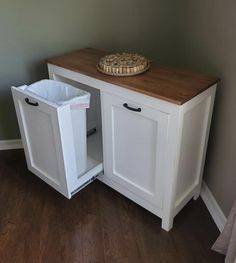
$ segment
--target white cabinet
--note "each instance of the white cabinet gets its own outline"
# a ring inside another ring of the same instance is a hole
[[[161,218],[162,222],[162,228],[168,231],[172,228],[175,215],[180,211],[191,198],[196,199],[200,193],[207,144],[216,88],[217,78],[210,77],[200,74],[195,74],[191,72],[173,70],[152,65],[151,69],[146,73],[140,76],[123,78],[106,76],[96,71],[97,59],[106,53],[91,49],[85,49],[80,51],[50,59],[48,65],[50,78],[68,82],[83,89],[83,85],[99,92],[99,99],[95,101],[101,105],[101,127],[103,150],[103,161],[104,173],[99,177],[101,181]]]
[[[110,90],[102,93],[102,102],[104,162],[104,174],[100,179],[105,183],[132,200],[162,218],[162,227],[167,231],[172,228],[174,217],[192,197],[197,198],[200,194],[202,175],[210,122],[216,86],[213,86],[184,105],[175,105],[132,92],[119,91],[115,89],[113,95]]]
[[[164,171],[163,163],[165,163],[168,119],[168,115],[162,112],[132,101],[106,93],[103,93],[103,113],[105,135],[104,138],[104,145],[107,157],[105,163],[106,176],[111,180],[119,184],[123,187],[149,202],[161,208],[163,196],[163,184],[162,175]]]

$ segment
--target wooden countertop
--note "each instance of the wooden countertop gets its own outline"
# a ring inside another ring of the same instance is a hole
[[[110,53],[90,48],[86,48],[75,52],[48,59],[47,63],[62,67],[91,77],[135,91],[179,105],[183,104],[219,81],[219,78],[184,70],[177,70],[157,65],[152,62],[150,70],[142,74],[134,76],[126,77],[108,76],[97,71],[96,67],[100,57],[101,57]]]

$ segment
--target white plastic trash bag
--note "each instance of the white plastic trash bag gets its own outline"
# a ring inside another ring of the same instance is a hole
[[[56,105],[61,105],[70,104],[71,108],[74,109],[80,109],[89,108],[90,106],[90,93],[87,92],[74,87],[68,84],[61,82],[53,80],[49,80],[45,79],[34,83],[32,85],[26,86],[25,90],[34,94],[46,100],[58,104]]]

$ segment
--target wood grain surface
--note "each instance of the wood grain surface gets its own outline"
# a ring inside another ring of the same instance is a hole
[[[96,181],[85,188],[69,201],[27,170],[23,150],[13,150],[11,151],[0,151],[0,262],[5,263],[177,263],[224,263],[224,257],[210,250],[219,233],[215,225],[201,199],[197,201],[192,201],[176,216],[174,228],[168,233],[161,229],[161,220],[149,212],[100,182]]]
[[[165,67],[152,63],[150,69],[146,72],[140,75],[127,77],[109,76],[98,71],[96,67],[100,58],[105,55],[109,54],[108,52],[90,48],[86,48],[75,52],[48,59],[47,62],[48,63],[87,75],[94,78],[129,89],[176,104],[180,105],[191,99],[219,81],[219,78],[184,70],[178,70]]]

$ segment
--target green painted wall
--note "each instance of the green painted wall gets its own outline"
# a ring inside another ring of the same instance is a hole
[[[221,82],[217,91],[212,124],[207,155],[204,177],[207,184],[225,215],[228,215],[236,196],[236,100],[236,23],[236,18],[235,14],[236,6],[236,1],[208,0],[209,1],[201,0],[196,1],[182,0],[178,2],[177,12],[179,17],[177,26],[178,30],[178,43],[176,53],[180,55],[176,61],[179,66],[213,74],[221,77]]]
[[[44,60],[49,57],[85,47],[94,47],[112,50],[119,50],[138,51],[154,59],[165,62],[172,58],[171,53],[171,41],[169,41],[172,29],[172,23],[169,21],[173,11],[171,4],[172,0],[121,0],[117,1],[109,0],[43,0],[39,1],[23,0],[16,1],[10,0],[2,0],[0,10],[0,32],[1,36],[0,47],[0,140],[13,139],[20,137],[13,104],[10,91],[10,86],[15,85],[28,84],[32,82],[43,78],[47,78],[47,70]]]
[[[236,78],[235,70],[236,66],[236,35],[235,31],[236,19],[235,13],[236,5],[235,1],[208,0],[191,1],[185,0],[178,1],[170,0],[121,0],[117,1],[109,0],[43,0],[39,1],[21,0],[17,1],[9,0],[1,0],[0,15],[0,140],[20,138],[10,91],[10,85],[27,84],[43,78],[47,78],[47,69],[44,60],[49,57],[85,47],[94,47],[116,51],[138,51],[159,62],[216,74],[222,78],[222,84],[217,93],[216,102],[205,170],[205,179],[216,199],[227,215],[233,201],[236,197],[235,187],[236,183],[235,177],[236,165],[235,159],[236,151],[236,142],[235,138],[236,130],[235,118]]]

